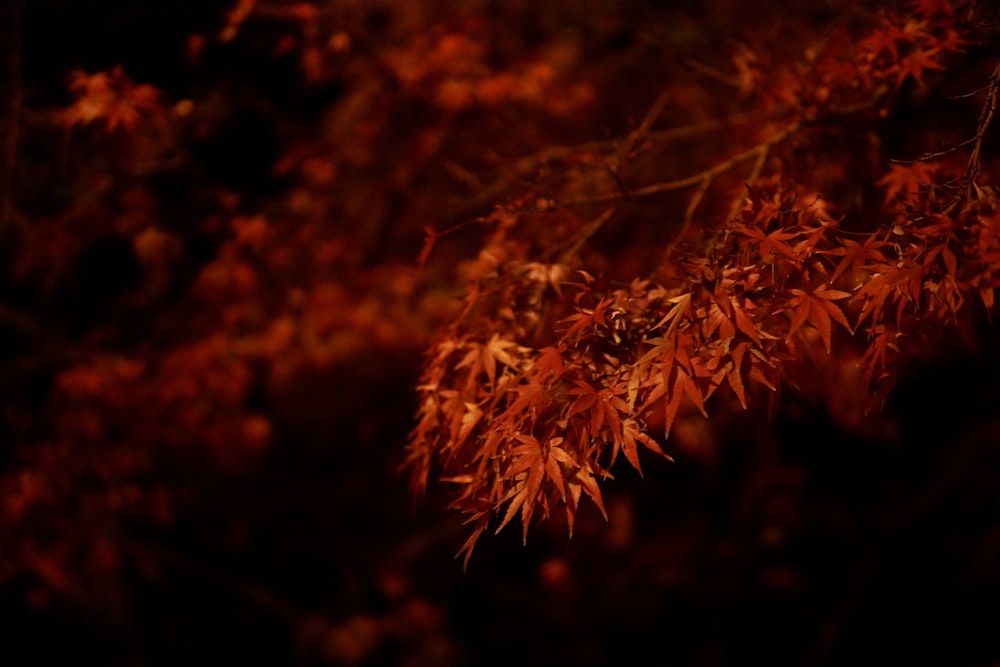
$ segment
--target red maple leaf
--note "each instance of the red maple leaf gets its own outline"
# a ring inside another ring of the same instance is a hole
[[[849,297],[850,293],[820,287],[810,293],[797,289],[790,290],[793,296],[788,305],[792,308],[791,323],[786,339],[790,340],[793,334],[807,321],[817,328],[824,342],[828,353],[831,351],[831,318],[853,333],[852,328],[842,310],[833,301]]]
[[[888,261],[880,249],[892,244],[878,240],[878,234],[871,234],[862,244],[848,238],[842,239],[843,247],[837,247],[824,251],[825,254],[838,256],[842,254],[843,258],[837,266],[829,280],[831,284],[839,276],[847,270],[856,273],[866,266],[870,261],[884,263]]]
[[[922,85],[922,78],[924,70],[932,69],[943,70],[944,66],[937,61],[934,56],[940,53],[940,48],[931,48],[927,49],[917,49],[901,59],[899,72],[897,78],[897,86],[902,84],[907,76],[912,76],[918,85]]]
[[[938,165],[928,162],[917,162],[908,164],[890,164],[888,172],[876,183],[886,188],[885,204],[901,196],[904,200],[918,193],[921,187],[929,186],[938,173],[939,169]]]

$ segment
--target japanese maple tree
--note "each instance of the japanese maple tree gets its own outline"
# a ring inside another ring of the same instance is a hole
[[[809,376],[818,372],[830,383],[824,391],[869,395],[869,404],[840,418],[855,424],[892,386],[901,356],[935,333],[991,313],[1000,272],[995,158],[983,152],[997,106],[1000,69],[980,68],[963,100],[980,105],[977,121],[936,130],[934,142],[911,141],[906,154],[889,151],[880,137],[893,122],[893,111],[979,39],[971,3],[915,2],[872,10],[852,8],[828,29],[779,39],[762,35],[733,53],[727,70],[696,63],[688,67],[731,85],[737,94],[710,119],[703,118],[671,79],[629,134],[522,158],[517,168],[536,179],[533,187],[472,222],[488,230],[481,252],[462,268],[467,285],[463,309],[430,351],[419,390],[420,404],[407,458],[418,493],[436,476],[457,489],[451,506],[465,514],[473,530],[462,551],[467,561],[480,535],[492,525],[497,532],[519,516],[526,537],[532,520],[562,508],[571,535],[582,497],[587,496],[606,517],[601,488],[620,457],[640,473],[642,452],[669,457],[671,429],[692,414],[708,415],[713,401],[736,401],[741,407],[775,402],[784,386],[810,392]],[[698,153],[681,170],[675,156],[688,142]],[[645,238],[642,256],[620,245]],[[846,153],[829,150],[837,142],[849,142]],[[442,232],[431,229],[426,253]],[[854,203],[843,192],[857,190]]]
[[[903,420],[891,409],[914,375],[951,343],[972,359],[990,359],[998,268],[996,11],[986,0],[887,0],[878,3],[616,2],[217,0],[201,3],[119,3],[11,0],[0,4],[0,595],[8,635],[38,664],[68,647],[103,664],[205,663],[207,643],[226,661],[354,665],[639,664],[647,635],[670,664],[721,664],[726,651],[750,661],[740,638],[772,623],[797,639],[767,643],[792,664],[829,664],[847,620],[887,617],[876,603],[849,614],[877,565],[870,533],[894,534],[956,498],[940,520],[988,513],[991,405],[977,405],[975,382],[931,379],[938,440],[912,476]],[[953,561],[908,558],[931,541],[957,547],[969,610],[995,581],[996,536],[979,521],[976,534],[930,530],[885,546],[883,573],[903,554],[914,569]],[[801,405],[815,406],[830,442],[811,436],[790,455],[784,431]],[[446,499],[462,517],[408,514],[407,481],[417,493]],[[896,623],[902,655],[923,655],[908,624],[925,606]],[[478,543],[483,565],[464,577],[447,557],[458,548],[467,561]],[[935,404],[980,408],[974,429]],[[680,617],[690,624],[664,642],[661,629]],[[942,594],[926,598],[951,613],[955,599]],[[968,643],[969,661],[987,654],[982,640]],[[50,637],[90,632],[94,644]],[[484,549],[480,537],[505,529]]]

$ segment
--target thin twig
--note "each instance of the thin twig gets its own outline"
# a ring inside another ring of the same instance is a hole
[[[523,175],[528,173],[541,164],[590,152],[607,152],[620,145],[621,137],[589,142],[582,144],[552,147],[520,158],[515,164],[515,170]],[[646,137],[651,141],[660,142],[695,137],[710,131],[758,120],[763,113],[760,109],[717,119],[713,119],[689,125],[646,132]]]
[[[970,197],[981,167],[981,147],[988,128],[992,121],[998,105],[998,95],[1000,95],[1000,65],[998,65],[991,74],[989,89],[986,102],[979,119],[975,140],[968,164],[966,177],[967,181],[963,199],[967,201]]]
[[[667,245],[662,256],[661,264],[666,263],[679,243],[686,235],[693,219],[694,213],[704,196],[713,181],[713,178],[706,178],[693,195],[685,211],[685,216],[682,226]],[[747,179],[747,183],[753,183],[759,177],[769,151],[770,144],[758,147],[758,157]],[[743,203],[743,197],[736,197],[722,226],[724,228],[737,216]]]
[[[763,145],[760,149],[756,160],[746,181],[747,183],[752,185],[760,176],[770,150],[770,145]],[[743,197],[737,197],[732,204],[724,224],[727,224],[737,217],[743,204]]]
[[[610,154],[623,140],[619,137],[572,145],[555,146],[518,158],[510,158],[514,161],[506,163],[497,179],[478,190],[475,195],[457,204],[447,217],[450,221],[460,220],[475,214],[507,194],[513,182],[520,178],[532,176],[543,165],[588,153]],[[758,119],[765,113],[759,109],[726,117],[678,127],[650,131],[645,135],[648,142],[663,143],[695,137],[719,129],[741,125]]]
[[[830,112],[843,115],[848,115],[869,109],[874,106],[890,92],[890,87],[883,85],[876,88],[872,95],[866,99],[856,103],[842,107],[830,106]]]
[[[712,182],[712,178],[705,178],[702,183],[692,196],[691,200],[685,210],[684,221],[682,231],[682,235],[686,230],[693,219],[696,210]]]
[[[970,154],[965,176],[961,183],[954,187],[963,187],[962,194],[950,204],[949,211],[953,207],[962,205],[970,199],[981,169],[981,147],[988,128],[992,121],[997,109],[1000,96],[1000,64],[991,73],[989,83],[984,87],[965,95],[958,96],[950,99],[962,99],[983,91],[987,91],[987,98],[979,117],[975,135],[965,140],[940,151],[923,153],[919,157],[910,160],[892,159],[892,163],[909,165],[936,159],[950,154],[965,146],[974,145]]]
[[[693,220],[694,214],[697,208],[704,196],[713,181],[713,178],[705,178],[699,187],[694,193],[685,210],[685,214],[681,227],[669,242],[663,252],[663,259],[660,264],[666,261],[673,252],[675,248],[683,239],[687,234]]]
[[[959,149],[975,142],[978,137],[974,136],[959,143],[951,145],[947,148],[941,151],[924,153],[917,158],[906,160],[893,158],[889,160],[891,163],[898,164],[909,165],[936,159],[951,154]]]
[[[682,62],[689,67],[694,70],[740,91],[741,85],[737,78],[727,74],[709,65],[700,62],[689,57],[682,57]]]
[[[567,264],[577,253],[585,242],[605,224],[609,220],[613,217],[616,212],[616,207],[611,207],[606,210],[599,216],[583,227],[572,239],[569,246],[561,253],[557,262],[559,264]]]
[[[654,102],[636,130],[629,134],[619,148],[615,162],[614,169],[616,173],[620,172],[621,166],[628,160],[636,146],[647,136],[653,123],[659,118],[669,99],[668,91],[663,91]]]
[[[479,191],[483,188],[483,184],[477,176],[456,162],[449,160],[444,163],[444,168],[451,176],[465,185],[472,191]]]
[[[706,179],[711,179],[730,170],[736,165],[754,156],[759,156],[761,152],[782,141],[798,129],[800,123],[796,121],[764,142],[742,152],[708,169],[688,177],[671,181],[649,185],[628,192],[628,197],[637,197],[648,196],[665,192],[679,190],[700,184]],[[625,197],[625,193],[618,191],[565,200],[556,200],[552,205],[564,207],[619,200]]]

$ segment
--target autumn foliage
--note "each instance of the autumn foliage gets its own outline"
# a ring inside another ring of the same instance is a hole
[[[993,447],[995,389],[971,381],[938,387],[981,418],[968,426],[942,406],[939,448],[913,455],[935,474],[910,473],[904,419],[882,411],[918,372],[958,348],[970,359],[995,359],[993,317],[1000,278],[1000,193],[997,176],[997,13],[986,0],[888,0],[879,3],[627,2],[240,0],[170,3],[11,0],[0,5],[0,615],[29,658],[0,649],[0,664],[44,664],[78,648],[99,664],[293,663],[306,665],[639,664],[649,656],[640,635],[664,645],[657,664],[727,664],[720,656],[758,657],[743,645],[788,598],[812,627],[774,649],[793,664],[834,665],[868,569],[888,566],[859,555],[857,594],[841,603],[841,552],[875,552],[870,534],[904,532],[957,486],[972,515],[984,505]],[[980,518],[975,535],[947,533],[976,592],[995,582],[996,538]],[[805,404],[833,435],[790,463],[777,442]],[[660,641],[666,618],[704,628]],[[99,640],[52,642],[49,635],[89,632]],[[812,463],[844,448],[861,461]],[[477,551],[466,576],[449,557]],[[823,475],[850,479],[827,490]]]
[[[479,257],[464,267],[467,289],[463,311],[431,350],[419,389],[421,403],[408,451],[416,489],[423,492],[432,474],[458,489],[451,506],[466,514],[473,531],[463,550],[467,561],[480,535],[493,523],[497,532],[519,515],[526,539],[531,520],[563,508],[570,534],[583,496],[589,497],[606,517],[601,488],[620,456],[641,473],[641,451],[668,457],[672,429],[694,412],[707,416],[713,401],[736,401],[742,408],[775,402],[782,388],[868,396],[840,416],[850,424],[858,421],[892,386],[901,356],[948,328],[992,311],[1000,273],[1000,200],[981,151],[996,110],[1000,69],[984,75],[982,110],[968,137],[957,128],[939,128],[937,143],[923,146],[924,154],[888,154],[877,134],[904,92],[920,88],[934,70],[944,70],[975,37],[966,9],[943,2],[915,2],[897,9],[851,13],[830,31],[801,39],[792,58],[776,58],[762,46],[734,54],[736,98],[729,115],[685,125],[661,120],[672,104],[682,118],[685,101],[668,84],[632,132],[619,138],[527,158],[532,168],[547,175],[537,188],[475,222],[489,230]],[[615,239],[637,224],[658,226],[646,257],[628,264],[616,263]],[[694,170],[679,173],[670,158],[681,140],[704,138]],[[854,206],[833,191],[866,187],[879,193]],[[655,222],[634,220],[637,205],[655,211]],[[852,138],[849,154],[832,155],[831,144]],[[818,373],[826,387],[809,382]]]

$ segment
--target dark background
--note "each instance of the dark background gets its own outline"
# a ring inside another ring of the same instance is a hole
[[[423,348],[437,321],[429,316],[422,331],[405,332],[397,349],[361,349],[349,359],[298,379],[284,395],[252,390],[245,400],[272,420],[275,446],[244,465],[219,465],[190,454],[160,456],[135,482],[168,489],[176,507],[169,522],[124,516],[116,528],[125,546],[111,581],[89,578],[72,550],[63,556],[73,595],[45,590],[18,541],[60,546],[59,519],[32,519],[2,535],[0,664],[196,665],[218,663],[377,665],[999,665],[1000,454],[1000,347],[994,325],[976,321],[965,335],[933,341],[933,357],[908,359],[882,413],[870,415],[861,429],[843,427],[821,402],[790,390],[773,416],[724,410],[713,416],[704,445],[672,452],[677,462],[644,461],[645,480],[623,467],[605,488],[610,524],[586,506],[571,541],[558,519],[545,522],[521,546],[517,528],[482,539],[466,574],[452,557],[467,535],[459,517],[444,511],[441,489],[414,508],[401,466]],[[346,99],[356,81],[347,75],[306,87],[294,61],[267,48],[288,28],[281,20],[249,22],[235,43],[209,43],[199,63],[185,63],[189,35],[215,35],[232,3],[74,2],[11,0],[3,5],[5,72],[10,72],[15,35],[21,44],[22,160],[14,169],[19,208],[36,221],[66,209],[77,195],[58,192],[65,178],[42,170],[58,137],[29,115],[70,103],[67,73],[124,67],[133,81],[152,83],[170,100],[215,98],[202,106],[209,129],[181,137],[180,158],[141,180],[163,221],[187,242],[170,288],[148,304],[125,308],[121,300],[144,274],[128,240],[107,234],[86,243],[48,291],[5,270],[0,284],[3,397],[9,415],[0,438],[0,470],[14,478],[34,460],[26,454],[55,426],[18,427],[11,415],[52,415],[54,378],[76,361],[69,349],[89,354],[163,348],[186,335],[185,294],[228,237],[193,223],[216,213],[219,190],[241,194],[240,212],[275,211],[298,182],[271,169],[293,143],[309,143],[322,115]],[[688,17],[682,46],[699,49],[745,20],[736,3],[720,3],[703,12],[670,4],[604,3],[602,18],[579,21],[600,38],[583,48],[594,75],[615,82],[612,65],[642,62],[641,20]],[[413,263],[427,220],[397,201],[371,235],[380,241],[347,257],[339,275],[349,287],[382,265]],[[642,113],[643,79],[627,98],[550,131],[528,128],[525,143],[547,136],[576,141],[605,137]],[[395,5],[371,1],[352,14],[373,52],[394,35]],[[433,257],[422,280],[447,284],[451,260],[476,244],[461,238]],[[482,146],[481,126],[458,126],[458,156]],[[842,8],[815,1],[793,19],[823,23]],[[519,4],[483,3],[498,19],[527,21]],[[541,44],[559,16],[546,16],[530,27]],[[426,110],[413,109],[399,135],[419,131]],[[19,237],[8,229],[4,262],[15,263]],[[111,344],[93,343],[95,330],[115,326]],[[348,238],[361,224],[344,218],[335,224]],[[434,175],[422,175],[406,187],[431,187]],[[16,91],[11,77],[0,77],[6,100]],[[379,178],[379,162],[357,180]],[[407,155],[382,147],[385,162]],[[91,456],[83,447],[69,461]]]

